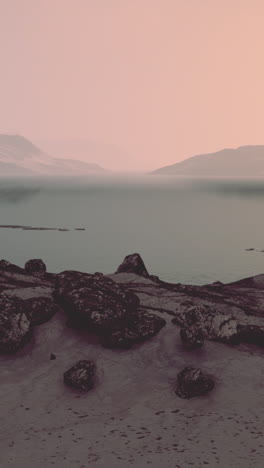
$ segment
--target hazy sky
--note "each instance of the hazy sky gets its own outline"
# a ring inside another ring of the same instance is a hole
[[[19,133],[33,140],[84,138],[117,145],[132,155],[121,163],[111,155],[109,161],[97,161],[115,169],[151,169],[181,160],[194,154],[246,144],[264,144],[264,0],[0,0],[0,133],[11,132]]]

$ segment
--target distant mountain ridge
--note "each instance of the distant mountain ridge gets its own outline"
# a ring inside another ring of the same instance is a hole
[[[86,163],[86,162],[73,159],[69,159],[55,158],[47,154],[27,139],[19,135],[0,134],[0,176],[5,176],[9,177],[14,176],[31,176],[35,175],[44,176],[51,175],[64,176],[98,174],[104,174],[109,171],[94,163]]]
[[[248,145],[246,146],[242,146],[235,149],[225,149],[212,153],[197,155],[187,159],[181,162],[160,168],[152,172],[152,174],[177,175],[182,176],[206,176],[221,177],[232,176],[237,177],[264,176],[264,145]]]

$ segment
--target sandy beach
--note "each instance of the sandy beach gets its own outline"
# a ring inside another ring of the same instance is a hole
[[[188,352],[183,350],[178,331],[168,315],[166,327],[154,338],[127,351],[106,350],[91,337],[66,327],[64,314],[60,313],[44,325],[36,327],[33,341],[15,355],[1,357],[2,380],[1,385],[1,438],[0,463],[2,467],[18,468],[25,467],[49,467],[82,468],[90,466],[108,468],[133,466],[138,468],[153,467],[230,467],[257,468],[263,466],[263,412],[264,350],[251,346],[232,347],[218,343],[207,342],[200,351]],[[183,401],[174,394],[176,375],[186,364],[200,367],[215,379],[216,389],[206,396]],[[69,389],[63,384],[63,372],[80,359],[93,359],[97,365],[97,381],[94,390],[84,393]],[[50,360],[50,353],[56,354],[56,360]]]

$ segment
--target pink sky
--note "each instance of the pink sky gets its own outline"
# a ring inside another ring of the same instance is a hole
[[[264,106],[264,0],[0,0],[0,133],[9,132],[19,133],[32,140],[86,138],[90,140],[117,145],[132,156],[120,162],[111,153],[108,160],[96,161],[110,168],[124,170],[149,170],[181,160],[194,154],[214,151],[226,147],[234,147],[246,144],[264,144],[263,122]]]

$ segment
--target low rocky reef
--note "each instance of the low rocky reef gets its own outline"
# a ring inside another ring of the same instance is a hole
[[[100,273],[91,274],[75,271],[66,271],[57,274],[47,273],[45,263],[40,259],[29,260],[23,269],[5,260],[0,260],[0,354],[14,354],[33,338],[34,328],[52,319],[57,312],[67,325],[82,333],[93,334],[97,336],[103,346],[113,349],[129,349],[138,345],[158,334],[170,320],[176,325],[174,333],[180,333],[183,347],[191,352],[206,345],[206,340],[216,341],[231,346],[237,346],[242,343],[264,347],[264,275],[259,275],[229,284],[215,283],[203,286],[195,286],[167,283],[150,274],[139,254],[133,254],[126,257],[113,275],[104,275]],[[214,388],[213,379],[203,374],[201,370],[186,367],[178,375],[175,385],[175,393],[182,398],[204,395]],[[81,360],[63,374],[65,384],[83,391],[87,391],[93,388],[96,376],[96,363],[86,360]],[[51,354],[51,359],[57,358]]]

